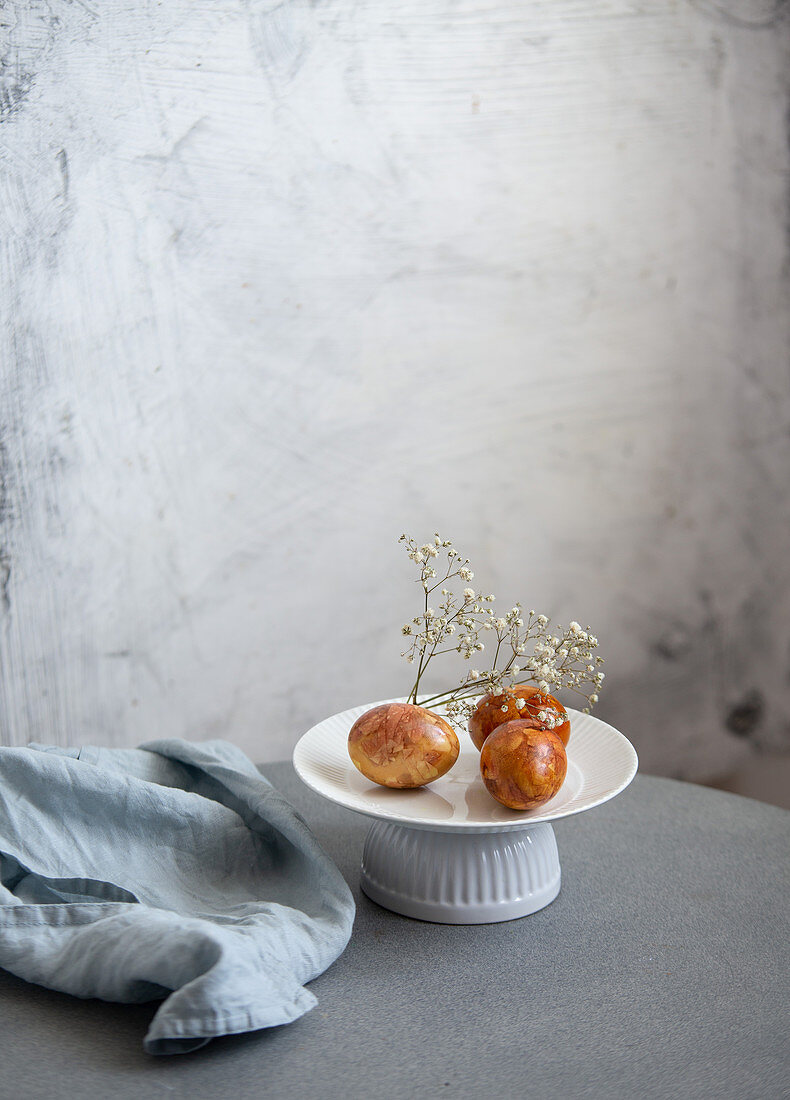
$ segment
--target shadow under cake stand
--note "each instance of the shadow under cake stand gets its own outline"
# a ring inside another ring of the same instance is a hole
[[[490,797],[479,774],[479,754],[468,736],[460,735],[461,753],[452,770],[428,786],[409,790],[393,790],[373,784],[357,771],[347,753],[347,737],[354,720],[377,703],[370,703],[333,715],[303,734],[293,753],[293,765],[301,780],[318,794],[342,806],[373,819],[364,844],[360,885],[367,896],[382,906],[409,917],[447,924],[493,923],[525,916],[546,907],[560,892],[561,873],[556,840],[550,822],[599,805],[621,792],[635,776],[638,764],[635,749],[618,730],[591,716],[572,710],[567,776],[556,797],[533,812],[510,811]]]

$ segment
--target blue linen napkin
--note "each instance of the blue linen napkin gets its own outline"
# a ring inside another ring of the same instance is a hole
[[[151,1054],[185,1053],[201,1047],[213,1037],[289,1023],[313,1007],[317,998],[303,987],[342,954],[350,935],[355,909],[349,888],[302,820],[240,750],[222,741],[198,743],[163,739],[132,750],[52,747],[0,748],[0,966],[26,980],[81,997],[127,1002],[163,999],[143,1043]]]

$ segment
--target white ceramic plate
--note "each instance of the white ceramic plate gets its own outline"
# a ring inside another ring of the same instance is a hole
[[[594,717],[569,709],[571,733],[568,749],[568,770],[563,787],[553,799],[533,811],[512,811],[499,804],[488,793],[479,774],[479,754],[466,733],[459,731],[461,750],[456,764],[446,775],[427,786],[408,790],[389,789],[370,782],[354,767],[347,753],[347,735],[356,718],[378,703],[368,703],[331,716],[304,734],[293,752],[294,769],[305,784],[330,801],[367,816],[424,829],[447,831],[497,832],[572,815],[605,802],[620,793],[632,780],[638,767],[637,754],[628,740],[617,730]]]

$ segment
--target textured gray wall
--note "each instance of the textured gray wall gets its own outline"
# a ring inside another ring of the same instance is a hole
[[[94,2],[8,2],[0,10],[0,350],[3,378],[0,604],[2,740],[133,744],[150,736],[230,737],[260,761],[287,755],[300,732],[330,711],[407,689],[399,628],[415,595],[396,536],[441,530],[462,545],[486,589],[592,625],[609,660],[600,711],[633,738],[648,769],[700,779],[726,772],[754,743],[787,743],[790,711],[790,310],[788,306],[788,87],[790,28],[783,4],[744,1],[580,0],[398,0]]]

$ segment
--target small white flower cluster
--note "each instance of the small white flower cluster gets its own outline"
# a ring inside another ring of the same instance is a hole
[[[603,658],[595,654],[599,639],[573,620],[567,629],[557,626],[552,633],[549,617],[532,610],[525,614],[518,603],[503,615],[496,614],[493,594],[483,595],[466,586],[458,598],[446,585],[455,578],[467,583],[475,577],[468,559],[462,559],[450,540],[442,539],[437,532],[433,542],[421,546],[404,534],[398,540],[406,544],[408,557],[420,567],[419,582],[423,590],[424,611],[402,627],[402,634],[413,639],[410,647],[402,655],[411,664],[417,663],[417,676],[408,700],[416,703],[420,681],[430,660],[443,653],[458,652],[466,661],[485,650],[484,634],[490,636],[491,668],[484,671],[472,669],[457,688],[421,702],[444,703],[447,716],[458,722],[469,716],[481,694],[500,694],[516,682],[532,681],[543,694],[568,689],[586,700],[585,713],[598,701],[598,693],[604,681]],[[446,558],[439,580],[433,563],[442,555]],[[429,598],[440,588],[437,610],[429,604]],[[546,724],[552,724],[550,712],[546,712]]]
[[[464,588],[459,598],[445,585],[456,577],[465,582],[471,581],[474,576],[467,560],[461,558],[449,540],[443,540],[437,532],[433,542],[418,546],[414,540],[403,535],[399,541],[406,542],[408,557],[420,567],[419,582],[423,590],[424,600],[423,612],[402,627],[402,634],[413,639],[410,648],[402,654],[411,665],[417,662],[418,668],[416,681],[410,697],[415,699],[421,676],[432,657],[451,651],[458,652],[468,659],[474,653],[483,651],[484,643],[478,639],[476,617],[479,611],[475,591],[470,587]],[[435,567],[430,563],[442,554],[446,558],[439,580]],[[429,604],[429,599],[440,588],[437,609]]]
[[[555,634],[549,634],[534,643],[532,656],[525,663],[525,667],[542,693],[565,689],[573,691],[585,698],[588,704],[584,709],[585,713],[598,701],[598,692],[605,678],[605,673],[599,667],[605,659],[594,653],[599,644],[598,639],[588,629],[583,629],[578,622],[572,621],[566,631],[558,625]]]

